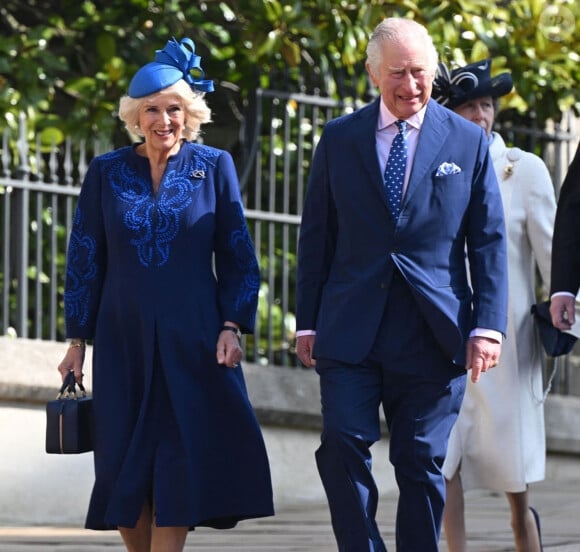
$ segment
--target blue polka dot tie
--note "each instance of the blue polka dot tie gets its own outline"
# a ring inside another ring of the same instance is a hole
[[[407,121],[399,120],[395,122],[399,130],[392,143],[384,175],[384,182],[387,201],[390,210],[394,220],[397,220],[400,212],[407,159],[407,140],[405,136]]]

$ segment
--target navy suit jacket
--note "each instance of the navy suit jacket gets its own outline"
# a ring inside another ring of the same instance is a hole
[[[507,266],[506,237],[500,192],[488,151],[488,141],[482,129],[429,100],[401,213],[396,225],[389,214],[376,149],[376,131],[380,98],[361,109],[326,124],[313,159],[300,230],[297,287],[297,330],[316,330],[314,356],[357,364],[369,355],[383,316],[393,271],[398,270],[412,290],[416,303],[443,350],[458,364],[465,364],[465,341],[473,327],[493,329],[505,334],[507,319]],[[457,174],[438,176],[437,169],[444,162],[454,163],[462,170]]]

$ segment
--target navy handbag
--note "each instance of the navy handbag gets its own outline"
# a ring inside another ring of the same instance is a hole
[[[547,355],[551,357],[555,357],[568,354],[572,350],[577,339],[574,335],[561,331],[552,325],[551,316],[549,311],[550,305],[550,301],[545,301],[532,305],[531,312],[534,317],[542,344]]]
[[[74,375],[71,371],[64,380],[56,399],[49,401],[46,405],[46,452],[52,454],[76,454],[93,451],[92,430],[92,398],[87,396],[83,385],[75,382]],[[78,385],[81,394],[77,395],[76,385]]]

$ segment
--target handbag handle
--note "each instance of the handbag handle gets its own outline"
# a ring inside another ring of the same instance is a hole
[[[74,373],[73,371],[69,371],[64,380],[58,394],[56,398],[58,399],[67,398],[71,398],[76,399],[76,386],[77,384],[82,394],[82,398],[86,397],[86,391],[84,385],[75,381]]]

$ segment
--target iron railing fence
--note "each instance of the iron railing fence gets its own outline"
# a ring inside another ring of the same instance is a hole
[[[57,340],[64,339],[64,326],[62,296],[64,285],[64,269],[67,238],[71,228],[76,196],[80,189],[80,183],[91,158],[108,149],[106,144],[84,140],[76,142],[68,137],[59,146],[43,144],[39,133],[32,143],[27,139],[28,131],[26,118],[21,114],[17,130],[3,129],[0,156],[0,241],[2,248],[0,256],[0,335],[11,334],[19,337]]]
[[[0,156],[0,333],[39,339],[64,340],[63,301],[65,252],[76,200],[85,171],[92,157],[109,149],[107,144],[86,140],[75,141],[67,138],[61,145],[48,147],[38,139],[31,144],[27,139],[26,121],[22,117],[17,130],[3,129]],[[244,149],[251,152],[248,164],[239,167],[241,187],[248,221],[260,263],[262,279],[258,317],[255,336],[246,338],[246,360],[268,365],[299,366],[293,350],[295,326],[293,314],[297,240],[307,178],[312,156],[324,124],[330,119],[356,109],[357,104],[320,97],[258,89],[252,141]],[[548,165],[557,192],[576,147],[575,119],[569,117],[560,124],[542,130],[503,123],[502,133],[508,142],[542,155]],[[564,393],[568,387],[568,370],[561,370],[553,389]]]
[[[47,147],[38,137],[32,144],[26,138],[30,132],[23,116],[17,130],[3,129],[0,157],[0,241],[2,248],[0,259],[0,333],[26,338],[64,340],[63,291],[67,241],[71,229],[75,203],[84,174],[92,157],[108,150],[107,145],[97,141],[65,139],[62,144]],[[294,366],[298,364],[292,349],[294,338],[293,312],[295,249],[305,185],[305,174],[322,127],[327,120],[344,112],[346,103],[323,98],[286,94],[260,90],[257,94],[259,110],[253,127],[257,129],[251,164],[239,172],[248,223],[252,233],[262,273],[259,313],[255,336],[246,338],[247,359],[258,363]]]
[[[306,182],[313,153],[324,125],[328,120],[355,109],[353,103],[315,96],[258,89],[254,133],[256,137],[251,146],[253,163],[247,166],[241,176],[241,183],[248,221],[255,241],[262,274],[259,314],[255,335],[259,338],[248,342],[251,357],[267,364],[298,366],[298,362],[293,350],[295,328],[294,303],[296,256],[299,227],[306,187]]]

